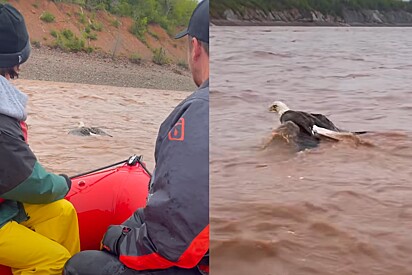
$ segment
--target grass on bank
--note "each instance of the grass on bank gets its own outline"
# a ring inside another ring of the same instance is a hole
[[[144,26],[145,24],[158,24],[170,34],[168,35],[173,35],[177,26],[185,26],[188,24],[190,17],[198,2],[197,0],[145,0],[143,1],[129,0],[59,0],[53,0],[56,2],[62,2],[78,4],[91,11],[104,10],[114,15],[124,17],[132,17],[136,26],[143,26],[138,32],[135,28],[131,28],[131,32],[139,38],[143,37],[147,30]],[[82,23],[85,24],[86,22],[85,18],[81,18]]]
[[[56,31],[51,31],[51,36],[55,37],[54,46],[56,48],[58,48],[64,51],[71,52],[78,52],[83,51],[89,53],[93,52],[94,48],[86,46],[86,44],[85,39],[77,37],[72,31],[68,29],[65,29],[60,32]]]
[[[53,46],[67,52],[78,52],[82,51],[88,53],[95,51],[92,47],[87,47],[86,44],[85,39],[77,37],[70,29],[65,29],[60,32],[53,30],[50,33],[55,39]],[[161,48],[153,49],[153,53],[152,62],[159,65],[165,65],[170,63],[170,59],[168,58],[166,52],[164,48],[160,47]],[[138,53],[134,53],[129,57],[129,61],[136,64],[142,64],[142,57]],[[188,65],[182,60],[178,61],[178,66],[187,69]],[[91,34],[84,32],[83,34],[86,39],[94,40],[95,38],[90,37]]]
[[[188,70],[189,70],[189,67],[186,61],[184,60],[179,60],[177,64],[177,65],[183,69]]]
[[[52,0],[55,2],[61,2],[77,4],[85,9],[72,13],[84,27],[79,38],[71,31],[67,29],[60,31],[55,30],[50,33],[54,38],[54,47],[67,51],[76,52],[82,51],[87,52],[92,52],[93,48],[87,46],[88,41],[98,39],[97,31],[105,31],[102,23],[95,20],[98,11],[103,10],[109,12],[117,17],[110,22],[111,26],[118,28],[122,25],[120,17],[129,17],[133,18],[133,23],[128,30],[153,51],[152,61],[156,64],[161,65],[169,64],[172,60],[167,55],[164,48],[153,49],[148,43],[146,38],[148,34],[155,39],[159,40],[159,36],[148,29],[149,24],[158,24],[170,34],[175,34],[177,26],[185,26],[188,24],[190,17],[198,2],[197,0],[145,0],[143,1],[129,0]],[[138,54],[129,56],[130,62],[139,63],[143,60]],[[178,61],[177,65],[182,68],[188,68],[187,64],[183,61]],[[87,10],[90,12],[83,12]],[[177,45],[172,46],[177,47]]]
[[[45,13],[44,11],[40,17],[41,20],[47,23],[50,23],[55,21],[55,16],[51,13],[47,11],[45,11]]]
[[[152,60],[155,64],[160,65],[165,65],[170,63],[170,61],[166,54],[166,50],[161,47],[160,48],[154,49],[153,52],[153,56]]]
[[[142,56],[141,58],[140,54],[136,53],[134,53],[129,57],[129,61],[135,64],[141,64],[142,60]]]
[[[112,21],[111,24],[113,27],[118,28],[121,26],[121,22],[117,19],[116,19]]]

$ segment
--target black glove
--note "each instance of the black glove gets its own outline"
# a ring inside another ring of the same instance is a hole
[[[104,236],[102,241],[101,248],[103,250],[105,250],[115,255],[119,255],[119,246],[121,241],[131,229],[125,226],[121,225],[110,225],[108,229]]]

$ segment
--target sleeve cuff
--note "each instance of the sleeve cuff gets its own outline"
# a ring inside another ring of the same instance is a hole
[[[111,225],[104,236],[102,241],[102,245],[103,249],[113,254],[118,255],[119,253],[118,248],[120,239],[125,233],[125,229],[129,229],[128,228],[120,225]]]
[[[64,174],[60,174],[60,176],[61,176],[65,179],[69,190],[71,189],[72,182],[71,181],[71,180],[68,176]]]

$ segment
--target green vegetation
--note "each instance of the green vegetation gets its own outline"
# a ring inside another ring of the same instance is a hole
[[[87,23],[87,19],[85,14],[83,13],[78,13],[79,17],[79,22],[84,25]]]
[[[41,45],[40,41],[36,40],[32,40],[31,42],[32,46],[36,48],[40,48],[41,46]]]
[[[161,47],[162,48],[154,49],[153,52],[153,57],[152,61],[156,64],[160,65],[164,65],[169,63],[169,59],[167,57],[165,50]]]
[[[325,14],[340,15],[344,9],[358,10],[363,9],[368,9],[385,11],[390,10],[403,10],[412,11],[412,2],[405,2],[398,0],[220,0],[218,1],[211,1],[210,6],[210,12],[212,17],[217,18],[221,17],[226,9],[231,9],[242,14],[247,8],[260,9],[264,11],[277,10],[286,10],[295,8],[301,10],[307,11],[312,10],[317,10]]]
[[[148,26],[147,17],[143,17],[143,18],[136,19],[130,28],[130,32],[144,42],[146,41],[144,35],[147,31],[148,30]]]
[[[179,60],[177,64],[178,66],[184,69],[188,70],[189,68],[188,63],[187,65],[186,61],[182,60]]]
[[[175,34],[177,27],[187,26],[189,22],[190,17],[198,3],[198,0],[51,0],[54,2],[60,2],[76,4],[81,6],[77,12],[73,12],[73,17],[81,23],[81,36],[78,37],[68,30],[59,31],[51,31],[50,33],[54,38],[54,46],[63,50],[76,52],[79,51],[91,52],[93,48],[87,47],[87,43],[98,38],[97,32],[104,31],[104,25],[100,22],[96,21],[95,18],[99,19],[97,10],[103,10],[113,15],[112,19],[110,22],[111,26],[118,28],[122,25],[121,17],[129,17],[133,19],[133,23],[128,30],[145,44],[153,53],[153,62],[160,65],[167,64],[171,62],[163,48],[154,49],[148,43],[146,39],[149,35],[158,40],[160,39],[158,33],[150,32],[148,28],[150,24],[158,24],[171,35]],[[129,59],[135,63],[140,63],[142,59],[139,54],[132,54]],[[182,61],[179,66],[183,68],[187,68],[187,64]],[[113,54],[114,57],[119,43],[117,41]],[[178,47],[174,43],[173,47]]]
[[[92,47],[89,46],[87,47],[83,50],[87,53],[92,53],[95,49]]]
[[[95,31],[101,32],[103,29],[103,24],[100,22],[94,21],[93,20],[91,24],[89,24],[89,26],[90,28]]]
[[[148,34],[157,40],[159,40],[159,37],[156,33],[149,31],[148,30]]]
[[[116,19],[112,21],[111,24],[113,26],[116,28],[119,28],[121,24],[121,22],[117,19]]]
[[[147,31],[143,23],[150,24],[154,23],[158,24],[170,34],[172,34],[177,26],[186,26],[188,23],[191,15],[198,2],[195,0],[53,0],[56,2],[65,2],[78,4],[90,10],[105,10],[115,15],[128,17],[132,17],[137,22],[135,27],[143,26],[142,30],[133,29],[133,33],[140,37]]]
[[[55,16],[49,12],[47,11],[45,11],[40,17],[41,20],[45,22],[50,23],[55,21]]]
[[[85,32],[84,35],[85,38],[88,39],[93,40],[97,40],[97,33],[88,32],[90,33]]]
[[[56,36],[56,38],[54,46],[61,49],[65,51],[75,52],[84,51],[89,52],[93,49],[89,47],[85,47],[85,40],[77,37],[78,36],[74,35],[72,31],[68,29],[65,29],[60,32],[53,31]]]
[[[139,64],[141,64],[142,59],[140,55],[137,53],[135,53],[131,55],[129,59],[132,63]]]
[[[55,30],[51,30],[50,34],[54,37],[57,38],[58,36],[58,32]]]

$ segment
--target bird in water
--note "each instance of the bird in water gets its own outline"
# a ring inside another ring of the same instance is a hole
[[[301,150],[313,148],[318,146],[321,140],[338,141],[350,139],[357,139],[356,135],[368,133],[366,132],[351,132],[340,129],[333,124],[325,115],[292,110],[284,103],[280,101],[275,101],[269,108],[269,112],[277,113],[280,117],[281,126],[272,132],[272,139],[276,136],[280,136],[289,143],[293,143],[297,146],[299,151]]]
[[[81,120],[78,127],[69,131],[69,134],[80,136],[97,136],[97,135],[102,136],[106,136],[113,137],[99,128],[95,127],[85,127],[84,123]]]

